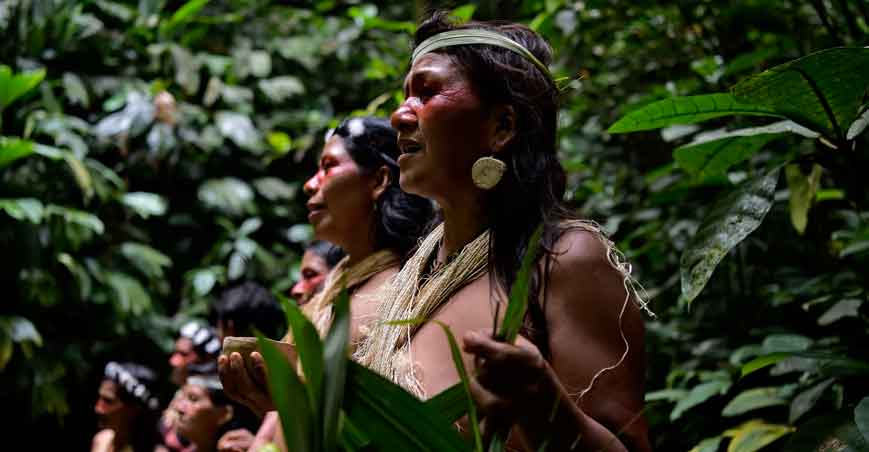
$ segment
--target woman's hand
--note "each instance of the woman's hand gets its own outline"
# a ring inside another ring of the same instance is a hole
[[[548,365],[537,347],[520,336],[515,345],[497,341],[491,337],[491,331],[470,331],[464,335],[463,349],[467,353],[475,355],[475,367],[476,372],[472,372],[470,387],[472,395],[486,421],[486,429],[490,434],[493,429],[507,428],[519,418],[529,416],[548,416],[540,402],[549,397],[541,397],[547,387]]]
[[[269,410],[274,410],[274,406],[267,389],[267,380],[265,363],[260,353],[252,351],[250,358],[252,365],[253,375],[248,372],[241,355],[237,352],[233,352],[228,356],[219,356],[218,361],[218,371],[225,394],[234,400],[250,408],[261,419]]]
[[[217,447],[218,452],[246,452],[252,445],[254,441],[254,435],[246,429],[242,428],[228,431],[218,440]]]

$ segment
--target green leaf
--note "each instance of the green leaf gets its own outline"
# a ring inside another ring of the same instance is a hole
[[[765,134],[752,136],[733,136],[721,139],[703,142],[698,144],[690,144],[676,148],[673,152],[673,156],[679,166],[698,180],[706,180],[711,178],[725,176],[728,169],[733,166],[746,160],[755,154],[769,142],[779,136],[774,134]]]
[[[164,268],[168,268],[172,265],[172,261],[168,256],[149,246],[140,243],[126,242],[121,245],[120,250],[121,254],[146,277],[153,280],[164,279]]]
[[[105,279],[108,286],[113,290],[114,296],[112,300],[121,312],[127,313],[138,316],[142,314],[151,308],[151,299],[146,290],[137,279],[125,273],[110,271],[105,273]]]
[[[431,410],[440,414],[450,422],[454,422],[458,420],[467,413],[468,406],[467,403],[467,398],[463,382],[460,381],[449,388],[432,397],[425,402],[431,409]]]
[[[850,126],[848,130],[846,135],[846,139],[850,141],[854,139],[862,133],[869,125],[869,106],[867,106],[862,113]]]
[[[36,87],[44,78],[46,74],[45,70],[41,69],[34,71],[24,72],[17,74],[13,74],[11,68],[5,65],[0,65],[0,111]]]
[[[822,326],[829,325],[845,317],[859,317],[859,309],[865,300],[857,298],[848,298],[839,301],[832,306],[823,314],[818,319],[818,324]]]
[[[494,335],[506,343],[514,343],[523,324],[528,304],[529,284],[537,257],[537,253],[543,232],[543,225],[539,225],[530,238],[519,270],[510,292],[509,301],[500,330]]]
[[[680,262],[682,294],[679,303],[689,304],[696,298],[705,286],[718,264],[727,254],[734,247],[758,227],[773,204],[779,169],[777,168],[764,175],[744,182],[733,191],[717,201],[706,216],[683,254]]]
[[[722,411],[722,416],[737,416],[753,410],[773,406],[782,405],[786,405],[787,401],[780,396],[780,387],[765,387],[747,390],[739,394],[726,405]]]
[[[742,366],[740,379],[748,375],[757,371],[775,364],[783,360],[792,356],[792,353],[775,353],[759,357],[752,360]]]
[[[723,395],[730,388],[731,382],[724,380],[713,380],[713,381],[702,383],[692,388],[688,394],[676,404],[670,415],[670,420],[674,421],[678,419],[688,410],[700,404],[717,395]]]
[[[656,129],[676,124],[691,124],[729,115],[752,115],[782,117],[771,108],[738,101],[729,93],[716,93],[696,96],[679,97],[658,101],[628,113],[609,128],[608,132],[614,134]]]
[[[456,8],[451,11],[450,15],[455,18],[459,22],[466,22],[470,20],[473,16],[476,10],[476,5],[469,3]]]
[[[800,393],[792,400],[789,411],[789,422],[793,423],[813,408],[826,390],[835,380],[834,377],[823,381]]]
[[[41,223],[44,216],[44,209],[43,205],[38,199],[30,198],[21,198],[17,199],[0,199],[0,211],[4,212],[11,217],[20,221],[28,221],[35,224]]]
[[[221,134],[243,149],[255,154],[260,154],[264,150],[264,146],[262,138],[259,132],[255,127],[249,116],[241,113],[229,111],[222,111],[215,114],[215,122]]]
[[[263,177],[253,181],[253,186],[259,194],[270,201],[282,201],[291,200],[295,198],[297,190],[297,186],[288,184],[280,178],[272,177]]]
[[[291,76],[282,76],[273,78],[261,80],[257,83],[259,88],[272,103],[279,104],[294,96],[304,94],[306,89],[303,84],[298,78]]]
[[[177,10],[168,21],[164,22],[160,27],[161,34],[165,37],[171,36],[176,30],[180,26],[185,23],[190,21],[210,0],[190,0]]]
[[[253,191],[248,184],[241,180],[231,177],[220,179],[213,179],[205,181],[200,187],[198,191],[198,199],[203,203],[205,207],[219,211],[234,217],[241,216],[254,210],[254,195]]]
[[[2,168],[21,158],[27,157],[35,151],[33,142],[16,138],[0,137],[0,168]]]
[[[168,211],[168,204],[165,198],[155,193],[143,192],[131,192],[124,194],[121,198],[121,202],[127,207],[131,209],[142,218],[146,219],[152,216],[162,216]]]
[[[465,451],[470,450],[453,426],[421,401],[403,389],[370,370],[349,360],[347,391],[345,397],[344,409],[351,421],[371,439],[373,446],[379,450],[451,451]]]
[[[333,321],[323,345],[324,379],[323,383],[321,411],[323,418],[323,450],[330,452],[336,450],[340,430],[341,408],[344,400],[347,377],[348,353],[351,320],[350,307],[350,298],[346,288],[343,288],[333,303]],[[354,425],[348,420],[347,425]]]
[[[762,344],[762,350],[764,354],[779,353],[785,353],[802,352],[808,350],[812,345],[814,341],[808,337],[796,334],[771,334],[765,338]]]
[[[869,48],[834,48],[817,52],[804,57],[772,68],[738,83],[732,90],[734,97],[739,101],[762,106],[805,126],[823,132],[836,139],[845,139],[847,128],[857,117],[862,95],[869,86]]]
[[[468,416],[474,442],[474,451],[483,452],[482,438],[479,427],[479,423],[476,408],[476,404],[473,400],[470,388],[470,378],[465,367],[460,349],[455,338],[450,329],[445,323],[435,320],[429,320],[434,322],[440,326],[447,337],[450,347],[453,362],[459,375],[461,383],[465,393]],[[535,250],[537,241],[539,241],[539,236],[535,239],[531,239],[535,244]],[[533,259],[534,253],[526,253],[526,256],[531,254]],[[542,230],[541,226],[538,230]],[[525,295],[527,296],[527,289]]]
[[[723,436],[716,436],[716,437],[704,439],[688,452],[718,452],[720,445],[723,440]]]
[[[854,420],[865,441],[869,442],[869,397],[864,397],[858,404],[854,412]]]
[[[42,337],[32,322],[26,318],[17,316],[1,318],[4,324],[3,329],[5,329],[13,343],[23,343],[28,342],[39,347],[43,346],[43,341]]]
[[[263,356],[269,375],[268,384],[273,401],[278,412],[283,434],[288,450],[301,451],[312,451],[312,435],[314,420],[309,397],[304,385],[283,353],[274,345],[268,342],[263,336],[258,334],[258,344]]]
[[[808,214],[817,191],[822,173],[822,166],[815,164],[812,165],[812,170],[808,176],[804,175],[801,170],[799,165],[793,164],[785,166],[785,174],[790,193],[789,203],[791,223],[800,235],[804,234],[808,219]]]
[[[90,106],[90,99],[86,88],[80,77],[74,73],[70,72],[65,72],[63,75],[62,80],[66,96],[71,105],[78,105],[88,109]]]
[[[104,224],[97,216],[81,210],[54,205],[48,205],[44,211],[46,216],[60,216],[65,222],[83,227],[99,235],[103,234],[105,228]]]
[[[85,199],[89,199],[92,197],[94,189],[92,179],[90,173],[80,159],[70,152],[63,151],[63,157],[74,177],[77,184],[81,189]]]
[[[768,424],[761,420],[752,420],[744,423],[738,427],[725,432],[725,436],[732,437],[728,447],[727,452],[754,452],[761,449],[787,434],[796,430],[796,428],[786,425]]]
[[[285,310],[288,325],[292,334],[305,377],[305,388],[308,394],[312,415],[315,419],[319,416],[318,411],[319,402],[322,398],[323,368],[323,346],[316,328],[302,312],[298,306],[278,294],[279,299]]]

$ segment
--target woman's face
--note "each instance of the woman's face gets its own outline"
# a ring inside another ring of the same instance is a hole
[[[478,157],[491,154],[491,142],[494,126],[490,113],[474,90],[464,71],[447,56],[430,52],[417,60],[406,77],[404,85],[405,100],[391,116],[392,125],[398,131],[399,145],[403,154],[397,159],[400,167],[400,185],[405,191],[434,199],[442,204],[449,200],[450,195],[459,191],[473,190],[471,167]]]
[[[315,236],[319,239],[329,241],[346,248],[347,243],[357,240],[360,234],[368,234],[367,228],[360,230],[360,226],[371,225],[374,205],[376,182],[374,175],[365,173],[359,168],[345,148],[343,138],[334,135],[327,141],[321,156],[317,173],[304,184],[304,191],[309,197],[307,204],[309,211],[308,219],[314,228]]]
[[[135,414],[135,407],[125,403],[119,398],[119,386],[113,381],[105,378],[101,383],[98,392],[98,397],[94,407],[94,412],[97,416],[98,424],[101,429],[109,428],[117,431],[128,424]]]
[[[217,442],[216,434],[220,426],[229,420],[227,414],[228,407],[219,407],[214,405],[206,389],[201,386],[187,383],[182,389],[182,394],[177,404],[177,408],[179,415],[177,427],[180,434],[195,443]]]
[[[318,290],[324,281],[329,270],[329,268],[324,258],[309,249],[304,254],[301,262],[300,273],[300,280],[291,288],[291,296],[296,299],[299,306],[307,303]]]

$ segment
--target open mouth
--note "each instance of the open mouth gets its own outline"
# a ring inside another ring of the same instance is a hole
[[[399,140],[399,146],[402,154],[414,153],[422,150],[423,148],[422,144],[411,140]]]
[[[305,206],[309,209],[309,213],[313,213],[321,211],[325,209],[325,204],[319,203],[309,203]]]

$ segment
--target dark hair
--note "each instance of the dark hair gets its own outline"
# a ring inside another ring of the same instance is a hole
[[[254,282],[248,281],[223,292],[219,300],[213,304],[212,308],[217,320],[224,321],[232,321],[238,335],[243,336],[255,336],[254,330],[258,330],[268,337],[273,338],[280,337],[287,327],[284,312],[277,300],[268,289]]]
[[[385,165],[389,170],[389,183],[385,191],[376,201],[375,206],[379,214],[376,220],[374,235],[375,246],[379,249],[391,249],[404,258],[417,244],[434,212],[432,203],[424,198],[404,192],[399,186],[399,168],[396,161],[400,153],[397,142],[397,133],[386,119],[371,117],[357,117],[344,120],[334,131],[334,135],[341,137],[348,152],[356,164],[364,171],[374,172]]]
[[[341,248],[327,241],[321,240],[315,240],[306,246],[305,251],[311,251],[324,260],[327,266],[331,269],[344,257],[345,253]]]
[[[547,357],[548,351],[543,307],[538,297],[540,285],[545,283],[553,247],[561,233],[560,220],[574,217],[562,203],[567,177],[557,158],[556,137],[559,95],[552,77],[515,52],[497,46],[476,44],[444,47],[434,51],[451,58],[471,81],[472,87],[484,105],[510,104],[516,113],[515,136],[498,157],[506,163],[507,169],[501,181],[490,191],[488,210],[490,233],[489,275],[508,291],[514,281],[530,238],[537,226],[542,223],[545,227],[539,253],[547,258],[543,269],[532,276],[529,309],[529,335]],[[499,33],[520,43],[546,66],[552,61],[552,49],[540,36],[524,25],[506,22],[468,22],[455,25],[446,12],[435,12],[419,26],[415,35],[415,46],[437,33],[459,29],[485,29]]]

